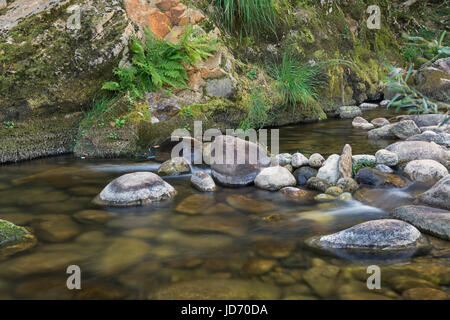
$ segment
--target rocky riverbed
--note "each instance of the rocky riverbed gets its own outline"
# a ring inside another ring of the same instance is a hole
[[[280,155],[261,162],[258,170],[228,171],[216,166],[191,167],[179,159],[165,164],[144,160],[77,160],[72,157],[49,158],[0,167],[0,214],[2,245],[0,252],[0,298],[107,299],[127,298],[146,299],[449,299],[450,267],[448,166],[438,144],[427,142],[431,152],[394,146],[411,141],[392,139],[383,145],[368,139],[365,128],[352,128],[354,118],[280,129]],[[80,266],[83,275],[81,292],[66,289],[66,268],[73,264]],[[381,289],[369,290],[366,285],[368,265],[381,267]],[[390,123],[400,123],[381,110],[371,110],[360,115],[369,121],[386,116]],[[223,186],[228,181],[234,185],[241,183],[240,189]],[[256,185],[247,185],[250,176]]]

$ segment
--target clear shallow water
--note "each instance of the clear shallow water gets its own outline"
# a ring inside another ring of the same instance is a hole
[[[344,203],[317,203],[313,201],[294,202],[279,193],[268,192],[251,187],[239,189],[220,188],[216,193],[202,194],[189,186],[189,176],[166,178],[179,191],[174,200],[143,208],[107,209],[94,206],[91,201],[109,181],[127,172],[142,171],[156,171],[159,165],[151,161],[119,160],[80,160],[67,156],[37,160],[0,167],[0,217],[33,229],[39,242],[31,249],[0,261],[0,298],[53,299],[173,299],[182,298],[298,299],[402,299],[406,289],[426,286],[447,292],[450,281],[450,246],[448,242],[429,237],[432,250],[426,255],[403,261],[377,261],[382,267],[382,290],[370,291],[365,284],[367,277],[366,268],[374,261],[348,261],[311,250],[304,245],[304,240],[315,235],[337,231],[367,220],[387,217],[390,208],[400,204],[411,203],[413,195],[424,190],[419,186],[411,186],[403,190],[379,190],[367,192],[364,203],[355,201]],[[350,121],[331,121],[281,129],[281,152],[340,153],[344,144],[351,143],[355,153],[372,153],[376,150],[359,130],[355,135]],[[69,291],[66,287],[66,267],[77,264],[82,270],[82,291]]]

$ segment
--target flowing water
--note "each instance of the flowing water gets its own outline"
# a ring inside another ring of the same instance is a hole
[[[412,196],[424,189],[413,185],[401,190],[371,190],[367,202],[323,203],[290,200],[280,193],[264,191],[251,187],[236,189],[219,188],[217,192],[205,194],[195,191],[189,184],[190,175],[165,178],[179,192],[174,200],[142,208],[113,209],[96,207],[91,201],[109,181],[123,174],[138,171],[156,171],[160,164],[143,160],[84,160],[65,156],[0,166],[0,218],[28,227],[35,232],[39,242],[34,248],[0,260],[0,299],[20,298],[33,299],[191,299],[226,298],[257,299],[403,299],[407,289],[430,287],[447,292],[450,281],[450,243],[430,237],[431,249],[427,254],[402,261],[365,261],[341,259],[311,250],[304,245],[304,240],[315,235],[337,231],[367,220],[388,217],[388,209],[412,201]],[[375,152],[380,147],[369,142],[364,131],[352,129],[350,120],[330,120],[320,123],[287,127],[280,130],[280,152],[300,151],[308,155],[315,152],[324,154],[340,153],[345,143],[351,143],[355,154]],[[382,287],[378,290],[369,290],[366,285],[367,267],[374,264],[381,266]],[[66,269],[71,264],[81,268],[82,290],[68,290]],[[364,115],[370,119],[382,112],[378,110]]]

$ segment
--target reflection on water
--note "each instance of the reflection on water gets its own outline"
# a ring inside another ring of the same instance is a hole
[[[150,207],[110,209],[96,207],[91,201],[109,181],[127,172],[157,170],[159,165],[150,161],[102,160],[77,160],[69,156],[38,160],[0,167],[0,217],[32,229],[39,241],[37,246],[28,251],[0,261],[0,298],[107,299],[125,298],[136,299],[331,299],[400,299],[411,294],[407,289],[421,287],[445,290],[450,282],[450,250],[448,242],[431,238],[432,250],[427,255],[400,262],[381,261],[382,268],[382,290],[369,291],[366,286],[368,262],[340,259],[307,249],[303,241],[310,236],[337,231],[367,220],[387,217],[387,207],[411,201],[411,196],[421,190],[414,187],[395,192],[385,190],[362,193],[358,201],[338,203],[317,203],[313,201],[292,201],[282,194],[260,190],[250,187],[239,189],[220,188],[216,193],[201,194],[189,186],[189,175],[169,178],[178,193],[174,200],[157,204]],[[357,153],[373,152],[364,139],[350,136],[352,129],[344,129],[339,122],[330,121],[329,130],[320,135],[326,126],[320,124],[281,129],[281,152],[288,151],[339,153],[345,143],[351,142]],[[66,288],[66,268],[73,264],[80,266],[82,273],[82,290],[74,292]],[[325,147],[322,141],[331,141]],[[392,199],[386,208],[386,199]]]

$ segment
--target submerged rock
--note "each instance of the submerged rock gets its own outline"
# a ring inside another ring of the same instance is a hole
[[[73,221],[71,217],[66,215],[56,214],[50,214],[46,215],[42,215],[37,219],[33,221],[32,226],[35,231],[38,238],[39,239],[49,242],[61,242],[69,240],[78,235],[81,231],[80,225]]]
[[[416,160],[408,162],[408,163],[403,170],[405,176],[411,180],[416,182],[429,183],[435,183],[447,175],[449,174],[447,168],[438,162],[433,160]],[[450,194],[449,196],[449,202],[450,200]]]
[[[324,180],[331,184],[335,184],[340,177],[339,166],[340,156],[336,154],[331,154],[328,158],[323,164],[323,165],[319,170],[317,176],[317,178],[323,179]]]
[[[126,174],[114,180],[106,186],[98,196],[94,199],[94,203],[107,206],[140,206],[147,205],[172,198],[176,194],[176,190],[169,184],[155,174],[150,172],[138,172],[134,173]]]
[[[417,206],[411,205],[397,208],[390,213],[393,218],[402,220],[411,224],[423,232],[427,233],[446,240],[450,240],[450,211],[423,206]]]
[[[316,195],[316,193],[312,191],[305,190],[293,187],[285,187],[280,190],[280,193],[284,194],[285,196],[289,198],[289,200],[298,201],[309,201],[313,199]]]
[[[447,175],[436,183],[433,187],[418,196],[419,201],[420,201],[431,206],[445,209],[450,210],[450,203],[449,199],[450,191],[450,175]]]
[[[111,214],[105,211],[97,210],[81,210],[83,211],[76,212],[73,216],[76,220],[82,223],[89,224],[96,224],[94,223],[102,224],[107,222],[112,216]]]
[[[400,161],[404,160],[408,161],[417,160],[426,160],[424,159],[434,160],[446,166],[447,156],[446,149],[442,147],[433,142],[415,141],[402,141],[389,145],[386,150],[396,153]]]
[[[211,171],[213,178],[221,184],[227,186],[236,187],[248,185],[253,183],[256,177],[263,168],[269,167],[271,160],[266,151],[263,147],[252,142],[246,141],[236,137],[222,135],[215,139],[211,146]],[[227,153],[232,155],[227,157]]]
[[[432,288],[413,288],[403,292],[403,297],[408,300],[445,300],[449,299],[449,295],[445,292],[444,291]]]
[[[360,184],[370,185],[380,187],[405,187],[409,184],[402,178],[394,174],[384,173],[375,169],[371,168],[363,168],[358,171],[354,179]]]
[[[340,118],[347,119],[351,119],[361,115],[362,113],[361,109],[356,106],[341,106],[337,111],[337,113]]]
[[[315,200],[319,202],[327,202],[336,200],[336,197],[332,195],[323,193],[321,193],[314,197],[314,201]]]
[[[192,185],[198,190],[204,192],[211,192],[216,190],[216,186],[212,177],[205,172],[203,171],[198,171],[193,173],[190,180]]]
[[[312,177],[316,176],[318,172],[317,170],[308,166],[304,166],[296,170],[292,173],[297,181],[297,185],[301,186],[306,185],[307,181]]]
[[[266,190],[275,191],[280,189],[284,187],[294,186],[296,185],[296,181],[293,175],[289,171],[289,170],[285,168],[280,166],[272,167],[263,169],[256,177],[254,182],[256,187]]]
[[[191,171],[188,161],[182,157],[175,157],[175,158],[168,160],[161,164],[161,165],[157,171],[158,175],[165,176],[173,176],[188,173]]]

